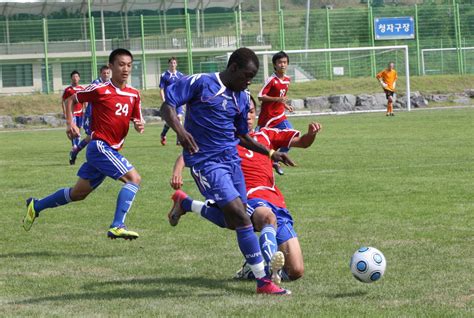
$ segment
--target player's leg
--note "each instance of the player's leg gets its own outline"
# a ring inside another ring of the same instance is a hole
[[[160,141],[163,146],[167,145],[166,144],[166,135],[168,132],[170,128],[170,126],[166,123],[164,123],[163,129],[160,136],[161,136]]]
[[[184,125],[184,106],[178,106],[176,109],[178,119],[179,119],[181,125]],[[180,143],[178,139],[176,141],[176,145],[180,145]]]
[[[272,128],[283,129],[292,129],[293,127],[290,122],[286,119],[285,120],[281,122]],[[275,170],[279,175],[283,175],[285,173],[284,172],[281,167],[280,163],[276,162],[274,162],[273,165],[273,167]],[[288,153],[289,152],[289,148],[284,147],[279,149],[280,152]]]
[[[386,116],[390,116],[390,105],[391,107],[390,91],[385,89],[384,90],[386,97],[387,101]]]
[[[302,251],[297,237],[294,237],[283,243],[279,245],[279,249],[285,256],[285,264],[283,268],[285,276],[290,280],[296,280],[302,277],[304,273],[304,264]]]
[[[303,276],[304,270],[303,254],[295,231],[293,227],[293,222],[290,215],[285,213],[280,213],[278,221],[277,238],[278,248],[285,256],[285,264],[281,273],[282,279],[296,280]],[[279,212],[287,212],[283,210]]]
[[[79,201],[85,199],[94,189],[90,181],[80,177],[73,188],[62,188],[51,194],[41,199],[30,198],[26,201],[27,207],[27,213],[23,220],[23,226],[26,231],[29,231],[35,220],[43,210],[50,208],[55,208],[69,203],[75,201]],[[87,166],[87,163],[83,164]],[[100,184],[101,180],[97,185]]]

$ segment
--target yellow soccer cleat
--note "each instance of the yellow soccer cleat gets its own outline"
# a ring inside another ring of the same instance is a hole
[[[34,199],[32,198],[30,198],[26,200],[27,210],[27,212],[23,220],[23,228],[26,230],[24,231],[29,231],[31,228],[37,216],[38,216],[34,208]]]
[[[277,251],[272,257],[270,265],[271,269],[271,281],[277,285],[281,284],[281,280],[280,271],[283,267],[285,263],[285,257],[282,251]]]
[[[133,240],[138,238],[139,234],[133,231],[128,230],[123,224],[122,226],[114,227],[109,229],[107,233],[107,236],[112,239],[121,238],[122,238],[126,240]]]

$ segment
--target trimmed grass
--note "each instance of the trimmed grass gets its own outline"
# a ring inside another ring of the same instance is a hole
[[[171,204],[168,181],[174,160],[181,149],[173,145],[174,134],[170,134],[169,146],[159,146],[160,125],[148,126],[143,136],[130,131],[123,153],[137,168],[144,180],[127,221],[130,228],[139,232],[141,237],[135,242],[106,240],[106,231],[112,219],[119,183],[108,180],[84,201],[45,211],[28,234],[20,226],[25,209],[24,200],[29,196],[44,196],[63,186],[74,185],[78,166],[67,165],[69,146],[62,129],[0,133],[0,193],[3,237],[0,244],[0,316],[211,316],[285,316],[398,317],[402,316],[455,317],[472,315],[474,297],[472,256],[474,213],[473,189],[474,153],[474,111],[470,109],[405,112],[389,118],[379,114],[364,114],[290,119],[298,129],[304,130],[311,119],[321,122],[324,128],[313,147],[305,150],[292,149],[290,154],[299,167],[285,169],[286,175],[276,178],[294,218],[305,257],[306,275],[299,281],[283,284],[295,294],[285,298],[254,295],[254,282],[234,282],[231,278],[242,262],[233,231],[218,228],[194,215],[186,215],[175,229],[168,225],[166,215]],[[388,264],[385,276],[377,283],[365,285],[352,278],[348,265],[351,254],[361,245],[375,246],[385,254]],[[183,190],[200,199],[192,178],[187,176]],[[81,153],[78,162],[85,158]]]
[[[326,80],[320,80],[303,83],[292,83],[289,92],[289,98],[298,99],[303,99],[309,96],[316,96],[336,94],[344,94],[381,93],[382,91],[380,87],[374,78],[343,78],[332,81]],[[18,116],[21,115],[40,115],[48,113],[61,113],[61,96],[57,94],[46,95],[40,94],[32,94],[34,95],[14,96],[2,96],[0,99],[0,115]],[[474,75],[466,75],[462,76],[452,75],[411,77],[411,90],[426,93],[461,93],[466,89],[473,88],[474,79]],[[150,89],[142,92],[142,103],[143,107],[161,107],[161,100],[159,90],[155,89]],[[261,83],[255,83],[249,87],[253,95],[256,96],[261,88]],[[404,79],[400,78],[398,85],[401,94],[405,89]],[[440,103],[432,103],[432,105],[445,105]]]

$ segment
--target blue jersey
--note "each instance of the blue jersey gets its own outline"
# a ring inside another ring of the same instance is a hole
[[[243,135],[248,133],[247,115],[249,110],[250,96],[246,91],[236,92],[229,90],[222,82],[218,73],[198,74],[182,78],[166,90],[165,99],[168,104],[175,108],[180,105],[187,104],[187,109],[184,127],[194,138],[199,148],[198,152],[192,155],[183,150],[185,164],[189,167],[201,162],[226,155],[230,155],[238,160],[237,145],[239,141],[236,135]]]
[[[177,81],[183,77],[184,77],[184,74],[178,71],[177,70],[174,74],[167,70],[167,71],[161,74],[159,87],[162,89],[166,89],[169,86]]]

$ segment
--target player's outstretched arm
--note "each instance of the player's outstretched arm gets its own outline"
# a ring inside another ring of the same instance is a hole
[[[144,132],[145,121],[140,119],[134,118],[133,119],[134,127],[137,132],[141,134]]]
[[[287,154],[276,151],[272,149],[268,149],[263,145],[259,143],[247,134],[243,135],[237,135],[240,140],[240,145],[250,150],[269,156],[272,160],[282,162],[286,165],[295,166],[295,163],[289,158]]]
[[[315,139],[317,134],[321,131],[322,127],[322,125],[318,123],[314,122],[313,122],[308,125],[308,129],[307,133],[299,137],[296,137],[291,141],[290,146],[291,147],[306,148],[310,147],[313,143]]]
[[[182,187],[183,183],[182,172],[185,166],[183,157],[181,154],[177,159],[174,166],[170,182],[171,187],[176,190],[180,189]]]
[[[77,103],[76,95],[74,94],[66,99],[65,104],[65,114],[67,127],[66,128],[66,133],[69,139],[71,140],[75,138],[80,136],[80,131],[78,127],[76,125],[73,120],[73,111],[72,113],[74,103]]]
[[[165,102],[161,106],[160,112],[162,117],[166,122],[176,133],[182,147],[190,153],[193,154],[199,151],[199,148],[196,143],[192,135],[186,131],[180,122],[176,112],[175,108]]]

